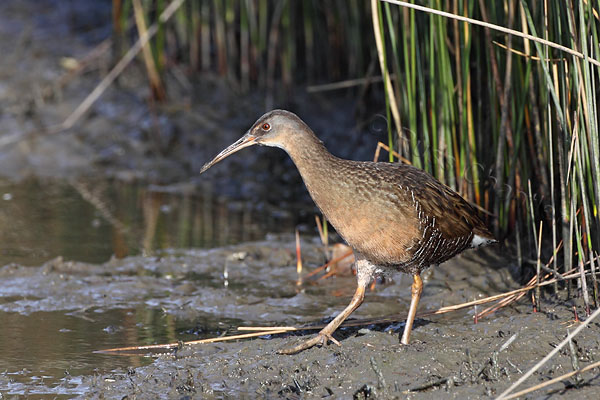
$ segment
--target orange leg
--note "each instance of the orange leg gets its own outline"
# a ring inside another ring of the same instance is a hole
[[[406,346],[409,342],[410,335],[415,317],[418,305],[423,288],[423,282],[418,273],[413,276],[413,283],[411,289],[411,293],[412,297],[404,331],[400,342]]]
[[[292,348],[281,350],[277,352],[280,354],[294,354],[302,351],[317,345],[321,345],[326,344],[330,341],[340,346],[340,343],[332,337],[332,335],[342,322],[355,310],[361,305],[364,299],[365,291],[368,284],[366,281],[359,279],[358,286],[352,299],[349,305],[333,320],[314,337]]]

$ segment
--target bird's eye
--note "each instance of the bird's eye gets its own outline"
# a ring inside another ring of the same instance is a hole
[[[271,127],[269,123],[264,123],[261,127],[263,131],[268,131],[272,128]]]

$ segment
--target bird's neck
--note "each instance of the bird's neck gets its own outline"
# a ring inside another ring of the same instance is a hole
[[[311,132],[299,135],[294,138],[295,142],[286,147],[285,149],[295,164],[312,198],[323,213],[327,215],[330,210],[328,209],[332,202],[331,197],[333,193],[330,186],[334,184],[340,179],[337,175],[340,159],[334,156],[327,150],[322,142]]]
[[[285,147],[285,149],[295,164],[307,186],[309,182],[322,176],[335,163],[336,157],[329,153],[322,142],[311,132],[305,132],[301,135],[295,135]]]

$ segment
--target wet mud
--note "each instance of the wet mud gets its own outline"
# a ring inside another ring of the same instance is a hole
[[[483,398],[497,395],[562,341],[573,324],[573,310],[567,305],[547,295],[540,312],[534,312],[528,297],[474,323],[472,309],[417,319],[410,346],[398,344],[404,321],[337,330],[335,336],[342,344],[316,347],[290,357],[275,353],[311,336],[312,331],[254,339],[187,346],[125,365],[133,359],[117,355],[100,355],[106,366],[69,381],[69,393],[91,398],[189,398],[257,397],[270,398]],[[61,312],[84,320],[115,309],[152,308],[174,320],[182,327],[161,339],[143,339],[144,321],[137,323],[138,332],[119,344],[128,346],[235,334],[238,326],[282,326],[326,321],[346,305],[355,289],[355,278],[347,275],[297,284],[294,239],[287,236],[272,236],[267,240],[208,250],[171,250],[154,257],[131,257],[98,265],[64,261],[59,257],[38,268],[8,265],[0,269],[2,282],[0,311],[7,313]],[[513,261],[500,256],[499,249],[485,249],[466,253],[426,273],[421,311],[457,304],[520,287],[518,276],[511,275]],[[393,273],[368,293],[364,304],[351,316],[358,319],[406,313],[410,299],[410,277]],[[594,398],[600,389],[597,374],[591,373],[533,394],[530,398]],[[598,358],[598,323],[593,323],[575,339],[575,358],[584,365]],[[572,357],[568,349],[561,352],[527,382],[528,386],[573,370]],[[302,241],[304,265],[310,270],[323,262],[323,247],[315,240]],[[116,333],[128,331],[125,320],[110,327]],[[94,350],[102,350],[110,345],[99,343]],[[9,379],[6,371],[0,379]]]

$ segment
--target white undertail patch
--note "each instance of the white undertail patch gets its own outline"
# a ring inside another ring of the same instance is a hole
[[[487,245],[491,243],[495,242],[495,240],[483,237],[478,235],[474,235],[472,240],[471,243],[471,247],[474,248]]]

